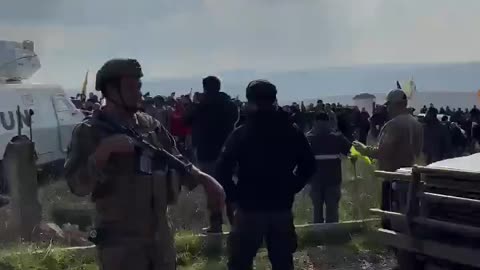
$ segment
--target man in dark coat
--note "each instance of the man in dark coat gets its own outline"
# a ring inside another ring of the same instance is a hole
[[[196,158],[199,168],[209,174],[213,174],[215,170],[216,162],[225,140],[234,128],[235,123],[238,119],[238,109],[236,105],[226,93],[220,91],[221,87],[221,82],[217,77],[209,76],[203,79],[203,83],[204,93],[201,98],[199,103],[193,105],[191,110],[185,115],[185,122],[192,127],[192,143],[196,153]],[[210,220],[210,228],[206,228],[207,232],[217,233],[222,231],[222,213],[211,213]]]
[[[317,172],[310,182],[311,190],[310,194],[313,203],[314,213],[314,223],[336,223],[339,219],[338,209],[341,196],[341,183],[342,179],[341,166],[341,155],[348,155],[352,144],[342,133],[333,131],[329,124],[329,116],[325,113],[317,113],[314,126],[307,136],[312,148],[317,164]],[[325,205],[326,212],[324,216],[323,209]]]
[[[253,259],[265,239],[273,270],[293,270],[293,254],[297,247],[296,235],[293,220],[292,206],[295,194],[301,191],[315,170],[315,160],[308,142],[303,132],[290,121],[288,114],[278,109],[275,103],[277,90],[275,86],[266,80],[258,80],[250,83],[247,88],[248,114],[246,123],[234,131],[227,141],[218,161],[217,172],[217,177],[226,190],[227,196],[227,201],[236,204],[235,219],[229,241],[230,249],[228,268],[232,270],[241,270],[252,269]],[[238,166],[238,180],[235,184],[232,179],[233,170]]]

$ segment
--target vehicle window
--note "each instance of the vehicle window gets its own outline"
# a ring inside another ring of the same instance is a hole
[[[55,106],[55,110],[58,112],[71,111],[70,105],[68,103],[64,98],[56,97],[58,98],[54,98]]]

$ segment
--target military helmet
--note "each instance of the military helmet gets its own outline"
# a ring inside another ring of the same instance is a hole
[[[134,59],[111,59],[104,64],[96,74],[96,80],[95,89],[98,91],[103,91],[107,82],[113,79],[117,79],[123,77],[135,77],[139,78],[143,77],[143,73],[140,65],[138,61]]]

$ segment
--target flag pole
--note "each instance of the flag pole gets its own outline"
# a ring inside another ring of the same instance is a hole
[[[89,70],[87,70],[84,80],[82,87],[81,93],[86,97],[87,96],[87,92],[88,78]]]

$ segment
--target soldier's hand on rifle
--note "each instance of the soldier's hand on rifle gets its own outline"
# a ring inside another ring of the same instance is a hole
[[[135,149],[134,144],[134,140],[128,136],[123,134],[116,134],[118,135],[113,135],[102,140],[95,152],[95,159],[98,166],[103,167],[106,163],[112,153],[133,153]]]
[[[225,202],[226,196],[223,187],[211,176],[203,172],[194,166],[192,169],[193,176],[197,178],[200,184],[204,187],[207,197],[208,205],[211,211],[219,211],[223,212],[225,206]]]
[[[135,142],[134,139],[126,135],[122,134],[117,134],[106,138],[101,142],[101,146],[103,146],[108,152],[113,153],[133,153],[135,149],[134,146]]]

